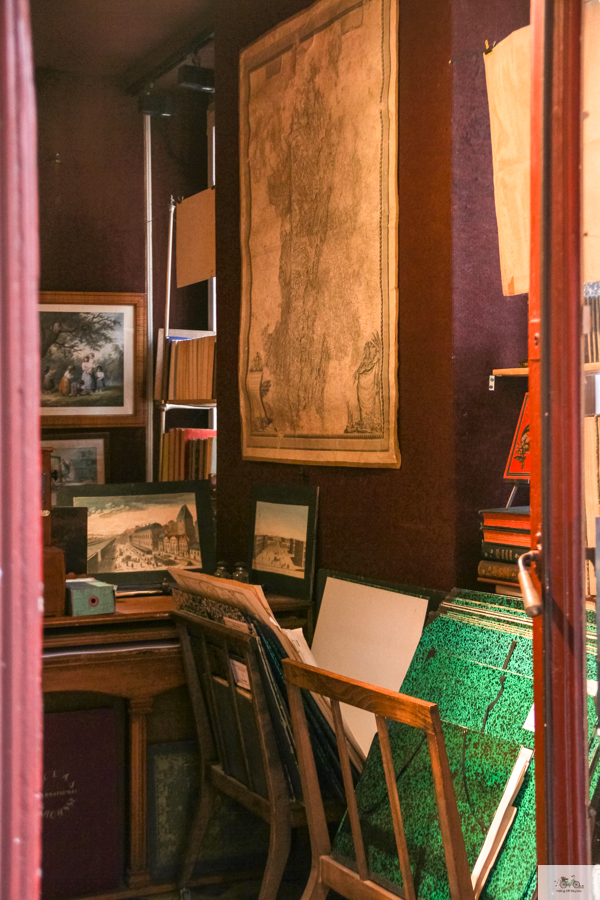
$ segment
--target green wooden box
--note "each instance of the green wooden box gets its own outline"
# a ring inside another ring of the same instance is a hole
[[[69,615],[75,616],[109,614],[115,612],[115,586],[97,580],[93,578],[68,580],[66,583],[67,589],[67,610]]]

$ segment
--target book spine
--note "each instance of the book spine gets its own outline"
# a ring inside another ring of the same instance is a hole
[[[208,438],[205,442],[206,452],[205,465],[204,478],[209,479],[212,469],[213,442],[214,438]]]
[[[522,547],[529,548],[531,541],[530,532],[520,532],[501,529],[490,529],[483,527],[483,538],[484,542],[493,543],[498,543],[510,545],[516,547]]]
[[[169,443],[169,453],[168,462],[167,481],[173,481],[174,461],[174,433],[172,428],[168,433]]]
[[[501,544],[491,543],[482,541],[482,557],[486,560],[491,560],[508,563],[516,563],[519,557],[524,551],[520,548],[505,544]]]
[[[201,384],[200,371],[202,348],[202,342],[200,338],[195,341],[195,373],[194,392],[196,400],[201,399]]]
[[[177,342],[175,341],[169,342],[169,355],[168,378],[167,399],[169,400],[176,400],[176,369],[177,347]]]
[[[163,380],[164,348],[164,329],[162,328],[158,330],[156,357],[155,382],[154,387],[154,400],[163,400],[162,390]]]
[[[214,364],[216,337],[211,337],[209,340],[209,353],[206,384],[207,394],[207,399],[214,399]]]
[[[478,576],[482,578],[494,579],[517,583],[518,581],[518,565],[507,563],[501,563],[485,560],[481,560],[478,566]]]
[[[163,482],[165,479],[164,475],[165,465],[166,438],[166,434],[162,434],[160,441],[160,453],[159,476],[159,481]]]
[[[191,478],[191,446],[190,442],[185,440],[185,434],[184,436],[184,479],[187,480]]]

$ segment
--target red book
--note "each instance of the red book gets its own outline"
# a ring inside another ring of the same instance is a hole
[[[531,543],[531,536],[529,531],[513,531],[501,529],[487,528],[484,526],[483,530],[484,540],[491,543],[501,543],[505,545],[523,547],[529,548]]]
[[[530,530],[530,506],[515,507],[505,508],[503,507],[479,511],[483,520],[484,527],[508,528],[514,530]]]
[[[124,821],[122,805],[119,800],[118,774],[119,762],[116,711],[112,708],[97,709],[45,714],[44,724],[43,816],[42,831],[42,900],[61,900],[86,894],[118,889],[124,871],[123,837]]]
[[[216,437],[217,431],[213,429],[202,429],[186,428],[184,431],[184,440],[187,441],[193,439],[203,439],[212,438]]]

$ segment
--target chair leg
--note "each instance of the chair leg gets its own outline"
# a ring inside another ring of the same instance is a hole
[[[199,855],[202,843],[213,812],[216,791],[207,777],[203,782],[200,789],[200,797],[195,814],[189,841],[179,883],[182,897],[191,876],[194,866]]]
[[[329,888],[320,881],[320,863],[318,859],[315,862],[314,858],[307,884],[302,895],[301,900],[325,900],[329,892]]]
[[[279,889],[285,867],[289,856],[291,845],[291,825],[289,804],[283,809],[279,808],[271,817],[269,851],[258,900],[275,900]]]

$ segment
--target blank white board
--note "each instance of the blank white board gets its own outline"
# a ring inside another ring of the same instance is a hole
[[[384,588],[327,577],[311,650],[319,667],[351,678],[396,691],[400,688],[418,644],[426,618],[428,603],[427,599],[415,597]],[[366,756],[376,729],[375,718],[371,713],[343,705],[343,717]]]

